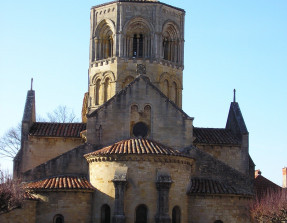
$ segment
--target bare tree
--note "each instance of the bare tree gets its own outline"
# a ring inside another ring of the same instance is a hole
[[[253,217],[254,222],[273,223],[281,223],[287,220],[287,192],[284,190],[274,190],[276,191],[271,191],[266,193],[265,196],[255,198],[251,205],[251,210],[250,208],[252,219]]]
[[[60,105],[52,112],[47,114],[47,115],[49,122],[64,123],[69,123],[76,122],[77,120],[76,116],[73,111],[66,106]]]
[[[24,199],[24,190],[19,179],[12,179],[11,175],[8,174],[8,172],[4,172],[0,169],[0,213],[2,212],[6,212],[10,210],[21,206]]]
[[[18,152],[20,148],[21,142],[21,123],[20,123],[15,127],[13,127],[8,130],[0,139],[0,157],[14,158]],[[53,111],[47,114],[48,119],[46,119],[41,116],[37,116],[37,121],[42,122],[66,123],[70,123],[78,121],[78,120],[72,109],[67,108],[67,106],[60,105]]]
[[[0,139],[0,157],[5,157],[14,158],[20,148],[21,142],[21,125],[20,123],[15,127],[13,127],[8,130]]]

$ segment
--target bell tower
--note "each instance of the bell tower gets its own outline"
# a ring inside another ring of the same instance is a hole
[[[119,0],[93,7],[91,9],[90,26],[90,45],[89,76],[88,113],[93,111],[108,100],[118,92],[124,88],[140,74],[144,75],[168,97],[178,106],[182,107],[182,74],[184,66],[184,25],[185,11],[181,9],[153,0]]]

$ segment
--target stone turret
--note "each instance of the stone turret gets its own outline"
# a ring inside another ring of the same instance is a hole
[[[25,147],[25,142],[29,141],[28,140],[28,137],[29,131],[31,127],[36,121],[35,96],[35,92],[33,89],[33,79],[31,79],[31,88],[27,93],[26,101],[22,120],[21,127],[21,144],[20,149],[14,159],[13,170],[13,177],[18,178],[20,177],[20,173],[22,172],[23,164],[23,151]]]
[[[236,93],[235,88],[234,91],[234,99],[231,103],[229,112],[226,124],[226,129],[230,129],[232,133],[237,136],[241,143],[241,161],[243,168],[244,166],[245,173],[250,175],[250,170],[249,172],[250,166],[249,145],[249,133],[246,126],[245,122],[238,103],[236,102],[235,91]],[[254,170],[252,170],[252,173],[254,173]]]
[[[89,96],[87,114],[93,111],[125,87],[140,74],[144,75],[167,96],[181,108],[182,102],[182,75],[184,63],[184,23],[185,11],[175,7],[155,1],[127,1],[119,0],[93,7],[91,8],[91,21],[89,75]]]
[[[26,101],[24,111],[22,122],[22,134],[21,143],[23,143],[23,140],[27,140],[29,130],[33,123],[36,122],[35,102],[35,92],[32,88],[32,86],[33,78],[31,81],[31,88],[27,93]]]

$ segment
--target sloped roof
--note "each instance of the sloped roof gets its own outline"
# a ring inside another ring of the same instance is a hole
[[[229,129],[236,128],[236,132],[240,133],[241,134],[248,134],[248,131],[242,114],[238,103],[236,102],[232,102],[230,106],[230,108],[226,125],[226,129]]]
[[[66,191],[73,190],[87,190],[92,191],[95,189],[85,177],[73,176],[54,176],[56,177],[52,177],[45,179],[29,183],[25,185],[26,190],[27,189],[34,190],[49,190],[47,191],[62,190]]]
[[[103,155],[120,154],[124,155],[135,154],[139,155],[143,154],[162,155],[184,156],[183,154],[178,151],[151,140],[147,139],[140,138],[137,138],[133,139],[123,140],[121,141],[91,153],[85,155],[86,158],[91,157],[95,155]]]
[[[216,180],[203,178],[192,178],[191,181],[191,185],[187,193],[189,195],[212,195],[219,194],[217,195],[224,194],[239,194],[239,192],[234,188]]]
[[[29,135],[33,136],[46,137],[64,137],[81,138],[80,133],[81,132],[85,130],[86,130],[86,124],[84,123],[57,123],[39,122],[35,122],[31,127],[29,133]]]
[[[221,128],[201,128],[195,127],[193,130],[193,136],[195,137],[194,144],[223,144],[236,145],[240,144],[238,138],[230,131],[232,130]]]
[[[255,194],[259,197],[261,197],[267,194],[268,193],[276,191],[283,189],[282,188],[276,184],[266,178],[262,176],[260,170],[258,175],[257,173],[255,177],[254,184]]]

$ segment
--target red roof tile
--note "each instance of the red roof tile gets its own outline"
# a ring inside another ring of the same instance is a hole
[[[231,130],[226,129],[214,128],[200,128],[194,127],[193,130],[193,136],[195,137],[194,144],[232,144],[232,145],[236,144],[236,145],[240,144],[238,139],[237,138],[231,131]]]
[[[191,180],[191,184],[190,188],[188,192],[188,195],[205,194],[239,194],[234,188],[216,180],[210,179],[196,178],[192,178]]]
[[[276,184],[264,177],[260,174],[256,175],[255,177],[254,184],[255,194],[259,197],[263,196],[270,192],[275,191],[281,190],[282,188]]]
[[[67,137],[80,138],[80,132],[86,130],[86,124],[84,123],[55,123],[39,122],[35,122],[30,129],[29,135],[33,136],[50,137]]]
[[[29,183],[25,186],[26,189],[37,190],[89,190],[93,191],[95,189],[94,188],[85,177],[73,176],[59,176],[57,177],[53,177],[38,181]]]
[[[184,156],[180,152],[171,148],[165,146],[154,141],[153,141],[146,139],[140,139],[139,138],[135,139],[123,140],[112,145],[103,148],[99,150],[85,155],[85,157],[89,157],[95,155],[99,155],[120,154],[126,154],[124,155],[133,154],[146,154],[161,155],[165,155]]]

